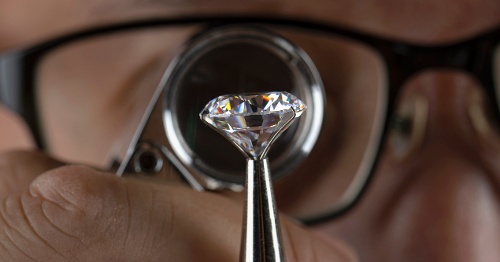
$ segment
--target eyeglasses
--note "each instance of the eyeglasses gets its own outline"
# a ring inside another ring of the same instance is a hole
[[[499,69],[500,57],[498,53],[500,31],[496,29],[460,42],[433,46],[417,45],[383,38],[328,24],[286,18],[214,16],[146,20],[97,28],[68,35],[31,47],[2,54],[0,58],[0,102],[24,118],[38,146],[64,159],[102,166],[113,161],[153,160],[152,173],[158,173],[165,169],[155,152],[177,169],[207,189],[237,188],[243,181],[244,159],[239,152],[198,120],[198,114],[208,100],[222,94],[270,91],[289,91],[308,103],[308,110],[301,120],[281,137],[269,155],[273,172],[277,177],[275,191],[279,209],[310,224],[334,218],[346,212],[358,202],[370,181],[387,134],[394,124],[411,129],[411,123],[391,119],[403,83],[412,75],[428,68],[451,68],[469,73],[480,81],[494,108],[498,109]],[[138,127],[142,133],[147,125],[150,129],[147,141],[138,136]],[[494,117],[499,120],[499,110],[493,110]],[[126,172],[145,171],[128,168]]]

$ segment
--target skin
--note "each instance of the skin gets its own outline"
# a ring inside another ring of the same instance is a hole
[[[457,71],[434,69],[411,77],[404,85],[404,91],[398,100],[399,114],[409,114],[422,129],[403,135],[393,130],[383,152],[373,183],[359,205],[350,213],[340,219],[305,229],[282,215],[282,223],[286,255],[289,261],[495,261],[500,257],[500,202],[498,157],[500,146],[495,123],[488,118],[488,99],[484,98],[479,84],[470,76]],[[11,152],[13,148],[30,148],[29,137],[17,119],[0,111],[9,124],[0,131],[0,145],[6,153],[0,155],[0,229],[0,260],[5,261],[111,260],[159,260],[167,258],[172,261],[234,261],[238,258],[241,216],[241,203],[214,193],[197,193],[176,184],[163,185],[130,179],[123,179],[82,166],[68,166],[37,153],[29,152]],[[24,46],[55,35],[81,28],[146,16],[224,12],[244,13],[263,12],[317,19],[337,23],[383,36],[421,43],[440,43],[462,39],[499,25],[500,4],[494,0],[470,1],[338,1],[255,1],[251,3],[230,0],[222,5],[207,1],[185,3],[181,1],[170,3],[155,2],[47,1],[39,6],[29,1],[0,1],[0,48],[4,50]],[[416,117],[415,99],[424,102],[423,117]],[[116,104],[118,110],[124,105]]]

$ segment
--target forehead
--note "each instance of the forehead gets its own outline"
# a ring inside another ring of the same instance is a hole
[[[135,18],[157,16],[171,16],[187,14],[226,13],[242,14],[257,13],[273,14],[312,19],[335,23],[384,36],[422,43],[433,43],[458,39],[477,33],[500,24],[500,1],[492,0],[418,0],[413,1],[381,0],[336,1],[328,0],[256,0],[252,1],[236,0],[111,0],[107,1],[93,0],[75,0],[71,1],[49,0],[44,1],[18,0],[0,0],[0,50],[32,42],[79,28]]]

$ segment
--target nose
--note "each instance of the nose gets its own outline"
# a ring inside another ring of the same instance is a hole
[[[329,225],[324,225],[322,229],[330,230],[347,238],[359,252],[361,261],[497,261],[500,257],[500,194],[498,181],[500,174],[498,132],[488,110],[497,110],[487,106],[490,98],[486,98],[479,83],[472,77],[461,72],[439,70],[420,73],[408,80],[399,99],[397,114],[410,121],[407,129],[391,130],[383,152],[382,159],[372,184],[364,198],[352,213]]]

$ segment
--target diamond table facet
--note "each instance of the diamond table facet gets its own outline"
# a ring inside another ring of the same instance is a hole
[[[292,120],[300,116],[306,108],[305,104],[293,95],[287,92],[270,92],[268,93],[233,95],[228,95],[220,96],[210,101],[205,108],[200,114],[200,118],[228,138],[242,150],[254,158],[259,157],[268,145],[270,141],[278,132],[282,132],[291,124]]]

